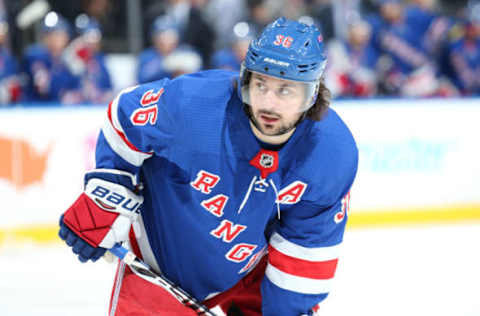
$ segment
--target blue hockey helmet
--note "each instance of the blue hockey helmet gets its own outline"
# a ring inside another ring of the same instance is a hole
[[[176,34],[178,36],[179,32],[180,34],[179,26],[173,19],[173,18],[167,15],[163,15],[157,17],[152,24],[150,32],[152,37],[153,36],[165,32],[172,32]]]
[[[69,23],[67,20],[57,13],[53,11],[49,11],[44,18],[42,25],[42,30],[44,33],[48,33],[57,31],[61,31],[66,33],[66,34],[70,36],[71,28]]]
[[[76,31],[79,35],[83,36],[92,34],[100,38],[102,37],[102,30],[100,25],[96,19],[87,15],[88,14],[81,14],[75,18],[75,25]]]
[[[317,27],[313,25],[308,25],[282,17],[267,26],[260,36],[255,40],[251,42],[244,64],[245,68],[249,70],[284,79],[299,81],[317,81],[322,75],[324,71],[326,63],[326,59],[324,48],[323,38]]]
[[[320,80],[325,70],[326,60],[322,35],[316,26],[294,21],[281,17],[266,27],[259,37],[251,42],[240,73],[240,91],[244,105],[250,105],[250,79],[253,73],[296,82],[296,84],[303,84],[305,92],[303,103],[299,110],[304,112],[314,105],[317,96]]]

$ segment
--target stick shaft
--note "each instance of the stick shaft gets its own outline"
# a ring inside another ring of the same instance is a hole
[[[119,244],[117,244],[109,250],[113,254],[129,266],[134,273],[145,280],[161,287],[174,297],[184,305],[194,310],[198,315],[211,316],[217,316],[196,299],[162,275],[156,272],[147,264],[137,257],[130,251]]]

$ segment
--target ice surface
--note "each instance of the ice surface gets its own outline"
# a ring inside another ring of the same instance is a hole
[[[321,308],[321,316],[398,316],[422,316],[426,315],[447,316],[480,316],[480,224],[449,226],[420,226],[409,228],[354,230],[346,232],[334,289]],[[28,246],[16,247],[6,246],[0,249],[0,315],[5,316],[103,316],[107,315],[108,303],[116,265],[101,260],[95,263],[81,264],[66,246],[58,244],[49,246]]]

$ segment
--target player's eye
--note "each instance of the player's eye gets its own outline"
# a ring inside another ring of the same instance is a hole
[[[279,87],[278,94],[281,96],[288,96],[292,94],[293,93],[292,89],[285,87],[281,87],[280,89]]]
[[[259,81],[258,80],[255,84],[256,88],[260,91],[265,92],[267,89],[266,85],[263,83]]]

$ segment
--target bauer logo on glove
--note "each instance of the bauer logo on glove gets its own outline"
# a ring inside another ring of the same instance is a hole
[[[139,209],[143,201],[143,197],[133,195],[128,189],[120,185],[108,182],[98,179],[91,179],[86,186],[85,193],[101,208],[107,211],[114,211],[122,213],[124,215],[133,215],[130,213],[139,214]]]
[[[61,217],[59,235],[67,244],[73,248],[74,253],[78,254],[81,261],[84,262],[90,259],[93,261],[97,260],[106,250],[111,248],[116,244],[128,240],[128,235],[131,226],[138,216],[143,202],[143,197],[132,192],[128,187],[112,182],[107,181],[100,178],[89,178],[85,190],[74,203]],[[104,171],[91,173],[98,176],[104,176],[117,177],[129,179],[133,178],[125,173],[111,173]]]

